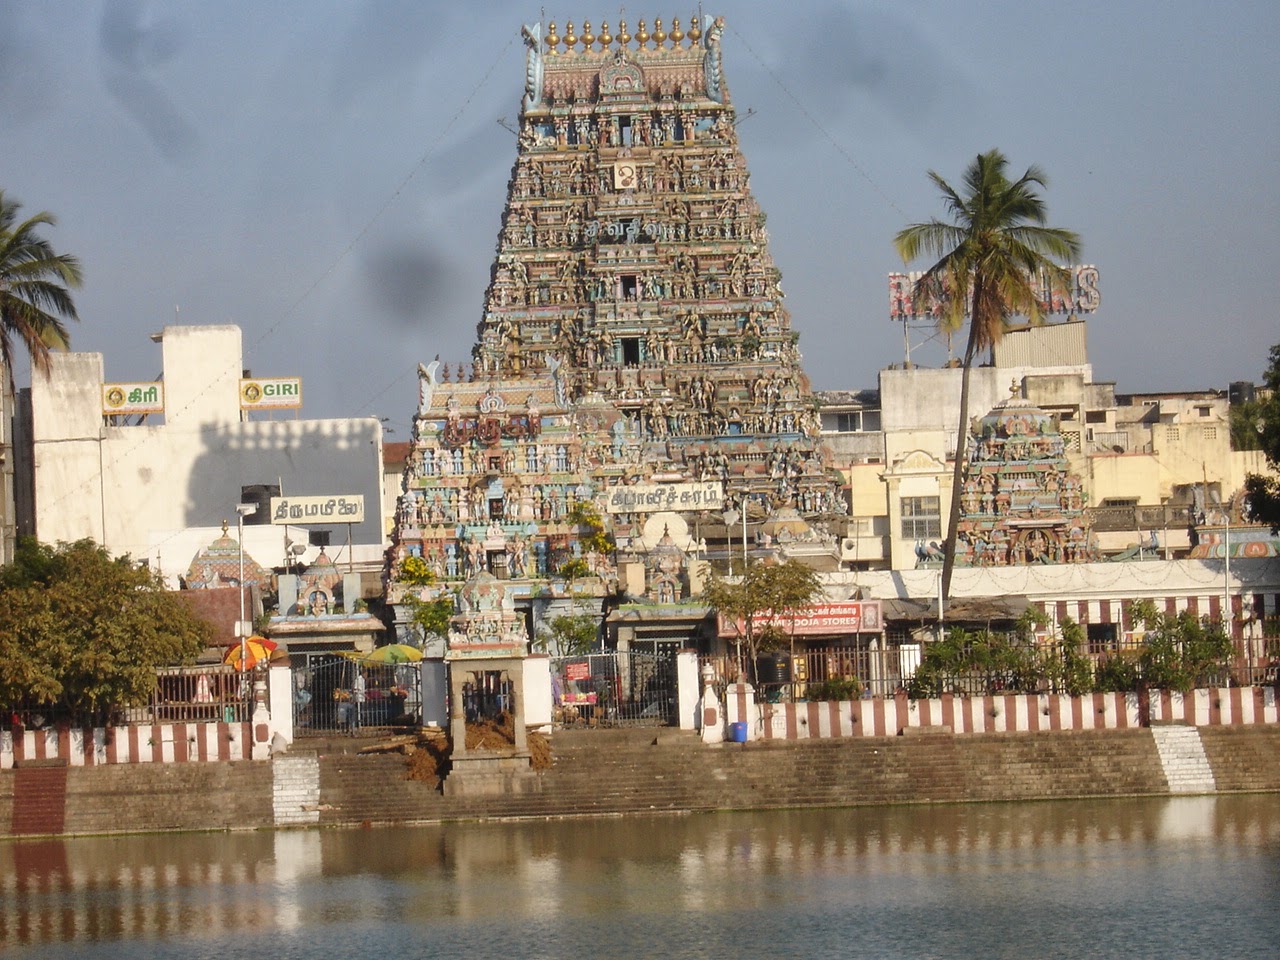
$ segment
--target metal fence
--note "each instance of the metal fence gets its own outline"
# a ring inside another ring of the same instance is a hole
[[[293,654],[291,693],[295,737],[352,734],[361,729],[408,729],[418,726],[421,716],[419,664],[379,664],[330,653]]]
[[[36,730],[60,726],[74,728],[157,723],[244,722],[251,718],[253,710],[253,680],[266,676],[252,671],[242,674],[226,663],[158,668],[156,672],[156,681],[148,701],[144,704],[91,711],[76,711],[63,704],[47,704],[22,701],[6,706],[0,717],[0,727],[8,729],[16,726]]]
[[[553,722],[559,726],[612,727],[622,726],[666,726],[678,723],[675,662],[673,656],[662,653],[632,652],[614,652],[552,659]]]
[[[253,686],[256,679],[265,679],[266,673],[254,670],[240,671],[228,663],[204,666],[161,668],[157,670],[157,681],[149,707],[127,710],[128,722],[242,722],[250,719],[253,711]]]
[[[909,650],[891,645],[878,649],[848,646],[815,648],[765,655],[756,662],[754,675],[735,654],[701,656],[699,660],[700,684],[704,682],[710,666],[711,682],[723,702],[727,686],[743,678],[753,682],[756,702],[788,702],[842,700],[865,698],[891,698],[907,687],[927,645]],[[943,672],[934,678],[939,691],[964,696],[980,696],[998,693],[1068,693],[1070,684],[1064,670],[1057,668],[1065,661],[1060,644],[1028,643],[1019,648],[1022,656],[1007,657],[986,667]],[[1280,681],[1280,635],[1254,639],[1251,645],[1236,641],[1236,655],[1227,669],[1197,678],[1197,686],[1212,687],[1274,685]],[[1096,675],[1099,664],[1112,656],[1137,658],[1140,646],[1130,639],[1106,649],[1090,650],[1083,655],[1091,679]]]
[[[735,654],[704,656],[699,659],[700,678],[706,676],[705,669],[710,666],[712,682],[722,699],[728,684],[744,679],[753,682],[757,702],[790,702],[814,699],[846,699],[868,696],[890,697],[901,685],[901,662],[897,648],[877,649],[852,646],[830,646],[777,652],[763,655],[756,660],[754,674]]]

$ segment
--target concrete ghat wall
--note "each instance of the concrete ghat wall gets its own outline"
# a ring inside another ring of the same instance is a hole
[[[250,759],[254,736],[253,724],[220,722],[136,725],[115,728],[26,730],[16,735],[8,731],[0,733],[0,769],[8,769],[23,761],[65,759],[70,766],[89,766],[140,763],[182,763],[243,760]]]
[[[894,736],[913,728],[949,727],[954,733],[1003,733],[1137,728],[1141,726],[1138,694],[1100,693],[1076,697],[1061,695],[1009,695],[911,700],[904,697],[839,702],[753,703],[750,687],[731,685],[726,700],[726,722],[747,722],[749,739],[786,740]],[[1168,691],[1153,691],[1149,696],[1150,721],[1184,723],[1198,726],[1270,724],[1278,723],[1276,692],[1272,686],[1196,690],[1186,695]]]

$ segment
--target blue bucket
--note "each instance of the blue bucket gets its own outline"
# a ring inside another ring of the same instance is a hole
[[[735,743],[745,743],[747,739],[748,730],[746,722],[735,722],[729,724],[729,741]]]

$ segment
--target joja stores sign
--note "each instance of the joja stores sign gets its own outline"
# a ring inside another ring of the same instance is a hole
[[[767,626],[774,626],[789,634],[797,636],[816,635],[842,635],[867,632],[879,632],[882,628],[880,601],[848,601],[844,602],[815,604],[797,611],[794,617],[789,614],[759,616],[754,623],[755,631]],[[719,636],[723,638],[734,638],[745,633],[745,628],[741,621],[734,621],[718,617]]]

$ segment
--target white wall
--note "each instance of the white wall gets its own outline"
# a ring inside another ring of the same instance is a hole
[[[141,425],[106,425],[102,412],[103,357],[98,354],[54,354],[51,378],[33,378],[32,393],[36,534],[44,543],[92,537],[114,553],[162,559],[164,568],[185,568],[191,557],[178,557],[173,534],[195,528],[217,528],[224,518],[233,524],[243,485],[281,483],[286,495],[363,494],[366,520],[352,527],[352,541],[376,559],[383,549],[382,428],[377,418],[342,420],[286,419],[241,422],[238,388],[242,360],[238,327],[170,328],[164,332],[166,414]],[[327,523],[331,536],[330,557],[346,548],[347,526]],[[259,561],[271,567],[283,551],[274,548]]]

